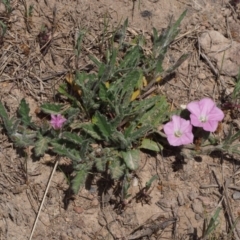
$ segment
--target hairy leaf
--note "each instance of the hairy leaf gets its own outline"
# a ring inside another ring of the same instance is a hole
[[[113,179],[118,179],[123,176],[125,168],[125,164],[121,165],[120,159],[118,158],[116,158],[109,161],[109,167],[110,173]]]
[[[151,127],[154,128],[165,121],[166,121],[168,110],[169,105],[168,104],[165,98],[166,97],[158,96],[157,98],[158,102],[156,102],[154,107],[150,109],[140,117],[139,122],[143,125],[153,126]]]
[[[148,139],[144,138],[146,139],[143,139],[141,146],[138,148],[141,148],[153,151],[158,152],[164,149],[163,148],[159,143],[158,143],[152,140]]]
[[[143,126],[139,128],[138,128],[134,131],[132,132],[131,137],[130,135],[132,141],[134,141],[146,136],[152,129],[152,127],[148,125],[147,126]]]
[[[38,139],[35,143],[35,149],[34,147],[35,155],[38,157],[44,155],[44,154],[48,148],[48,144],[50,140],[49,138],[45,137],[41,136],[43,135],[38,134]]]
[[[122,151],[122,155],[125,163],[130,170],[136,170],[138,168],[138,164],[140,160],[140,151],[138,150],[129,150],[131,151],[123,152]]]
[[[61,105],[46,103],[44,104],[43,105],[42,103],[41,108],[44,113],[51,114],[59,114],[61,110],[62,106]]]
[[[106,171],[106,162],[107,162],[105,157],[101,158],[96,158],[95,161],[95,165],[98,171],[102,172]]]
[[[105,116],[98,112],[96,112],[94,116],[92,122],[93,120],[93,123],[97,126],[103,137],[104,137],[107,141],[113,132],[113,130],[111,124],[110,124]]]
[[[12,129],[13,123],[9,118],[5,108],[1,102],[0,103],[0,116],[2,119],[5,127],[9,135],[10,134],[12,133]]]
[[[124,58],[121,62],[119,66],[120,69],[130,68],[134,68],[139,64],[140,56],[141,58],[140,47],[138,46],[134,46],[136,47],[131,48],[129,52],[126,54]]]
[[[21,118],[22,123],[26,126],[32,125],[31,124],[31,117],[29,116],[30,110],[29,106],[25,99],[22,99],[20,103],[19,109],[18,111]]]
[[[134,91],[134,90],[137,86],[138,82],[141,77],[141,72],[138,70],[134,70],[129,73],[129,74],[125,76],[123,84],[120,98],[122,102],[123,107],[128,108],[131,101],[132,95]]]
[[[81,124],[81,126],[82,130],[86,132],[88,134],[93,138],[97,140],[102,140],[102,137],[99,132],[97,126],[93,125],[95,124],[89,123],[85,123],[87,124]]]
[[[74,161],[79,162],[81,161],[79,150],[78,150],[75,148],[68,148],[64,145],[62,143],[62,145],[56,142],[51,142],[52,147],[53,147],[52,151],[59,155],[68,157],[69,158]]]
[[[88,174],[88,167],[84,164],[82,164],[80,168],[76,172],[76,174],[71,182],[73,192],[75,193],[73,194],[77,194],[79,191],[80,187],[84,185],[86,178]]]
[[[36,137],[36,133],[34,131],[32,134],[28,134],[24,131],[25,132],[21,133],[16,132],[10,135],[11,140],[13,141],[15,146],[20,147],[25,147],[23,148],[28,147],[34,145],[34,138]]]
[[[83,138],[75,133],[67,132],[63,132],[62,134],[62,138],[66,139],[67,140],[76,144],[82,144],[84,140]]]
[[[72,95],[70,93],[69,95],[66,84],[61,84],[58,89],[58,92],[63,95],[67,97],[69,99],[75,102],[78,100]]]

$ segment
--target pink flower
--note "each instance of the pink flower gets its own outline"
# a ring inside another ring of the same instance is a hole
[[[221,109],[219,109],[213,101],[212,99],[208,98],[204,98],[199,101],[194,101],[188,104],[187,107],[191,114],[190,115],[191,124],[194,126],[198,127],[202,127],[205,131],[213,132],[217,129],[218,123],[218,122],[223,120],[224,116],[224,114]]]
[[[194,138],[192,131],[192,126],[190,123],[190,121],[184,119],[178,116],[174,115],[172,117],[172,121],[171,121],[164,125],[163,129],[167,137],[167,139],[170,145],[175,146],[181,146],[179,145],[189,144],[193,142],[193,138]]]
[[[62,128],[63,124],[63,123],[67,120],[60,114],[55,115],[51,114],[51,120],[50,122],[52,126],[54,129],[58,129]]]

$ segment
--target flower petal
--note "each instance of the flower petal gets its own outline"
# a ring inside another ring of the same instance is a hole
[[[170,145],[173,146],[178,146],[182,145],[181,139],[177,137],[174,135],[168,135],[167,139]]]
[[[179,116],[175,115],[172,116],[173,127],[174,129],[172,130],[176,131],[179,131],[181,127],[181,118]]]
[[[194,137],[192,131],[191,133],[187,133],[183,135],[182,135],[180,139],[181,139],[181,144],[182,142],[181,146],[182,145],[193,143],[193,141]]]
[[[52,126],[54,129],[58,129],[62,127],[63,123],[67,120],[60,114],[55,115],[51,114],[51,120],[50,122]]]
[[[208,119],[209,121],[213,120],[214,121],[222,121],[224,117],[224,114],[222,110],[217,107],[214,107],[210,113],[209,112]]]
[[[216,106],[212,99],[208,98],[204,98],[199,101],[199,105],[201,113],[201,116],[208,116],[210,112],[211,112],[214,107],[216,107]]]
[[[198,117],[199,116],[193,115],[195,114],[190,114],[190,116],[191,124],[196,127],[203,127],[203,123],[201,122],[200,121]]]
[[[169,123],[165,124],[163,128],[164,132],[166,135],[173,134],[174,130],[174,127],[173,122],[167,122]]]
[[[187,109],[193,114],[197,116],[200,116],[201,112],[200,110],[199,103],[198,101],[192,101],[194,102],[190,102],[187,106]]]
[[[171,121],[164,125],[163,129],[167,137],[167,139],[170,145],[175,146],[180,146],[180,145],[192,143],[194,137],[192,133],[192,125],[191,125],[189,120],[186,120],[176,115],[173,115],[172,117],[172,121]],[[175,133],[176,131],[180,131],[181,133],[181,135],[180,136],[176,136]]]
[[[215,132],[218,126],[218,121],[207,121],[207,122],[203,124],[203,129],[206,130],[204,131]]]
[[[183,132],[192,132],[192,125],[191,125],[189,120],[187,120],[180,118],[180,131]]]

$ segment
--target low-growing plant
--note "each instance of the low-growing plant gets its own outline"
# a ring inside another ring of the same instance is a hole
[[[25,148],[33,145],[34,152],[37,157],[43,156],[45,152],[51,152],[71,159],[74,171],[74,177],[71,183],[73,191],[77,193],[84,182],[89,171],[94,167],[101,173],[108,173],[112,179],[119,179],[124,176],[130,171],[134,171],[138,168],[140,159],[140,150],[145,149],[157,151],[161,151],[162,147],[160,143],[155,141],[151,138],[152,134],[158,131],[158,127],[168,120],[169,107],[165,97],[161,95],[149,95],[145,94],[155,83],[172,72],[187,58],[187,54],[180,57],[174,65],[165,70],[163,68],[163,62],[168,48],[179,32],[179,25],[186,13],[186,10],[174,24],[170,24],[160,36],[154,28],[153,33],[153,41],[152,54],[148,55],[143,50],[144,41],[142,36],[138,37],[134,44],[129,44],[125,39],[128,23],[127,19],[121,28],[117,30],[110,41],[110,45],[102,61],[93,55],[89,56],[96,67],[95,72],[77,71],[72,76],[71,86],[78,89],[76,95],[70,94],[68,84],[62,84],[59,89],[59,93],[68,99],[68,103],[59,104],[53,103],[46,103],[41,106],[42,112],[51,116],[51,123],[44,121],[37,124],[32,121],[28,104],[22,99],[18,111],[18,117],[9,117],[4,105],[0,102],[0,115],[8,135],[12,142],[18,147]],[[78,43],[76,44],[78,57],[81,49],[82,35],[80,35]],[[128,196],[127,190],[129,186],[126,182],[123,186],[124,199]],[[113,43],[117,38],[118,46]],[[116,36],[121,31],[120,35]]]
[[[222,208],[218,207],[215,212],[213,216],[210,219],[209,223],[207,223],[207,226],[204,232],[203,236],[203,240],[205,240],[213,234],[214,234],[214,232],[219,224],[219,214],[221,210],[221,209]],[[210,239],[212,239],[211,237]],[[213,239],[215,239],[214,237]]]
[[[4,41],[4,37],[7,31],[7,26],[4,22],[0,21],[0,45],[2,45]]]
[[[9,0],[2,0],[3,5],[4,3],[5,9],[5,13],[6,17],[9,17],[11,13],[13,10],[11,3],[11,1]]]

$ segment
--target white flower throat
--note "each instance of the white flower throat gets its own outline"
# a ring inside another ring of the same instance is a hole
[[[182,136],[182,132],[179,130],[178,130],[174,132],[174,135],[177,137],[181,137]]]
[[[201,120],[199,121],[203,123],[207,122],[207,117],[205,116],[200,116],[199,120]]]

